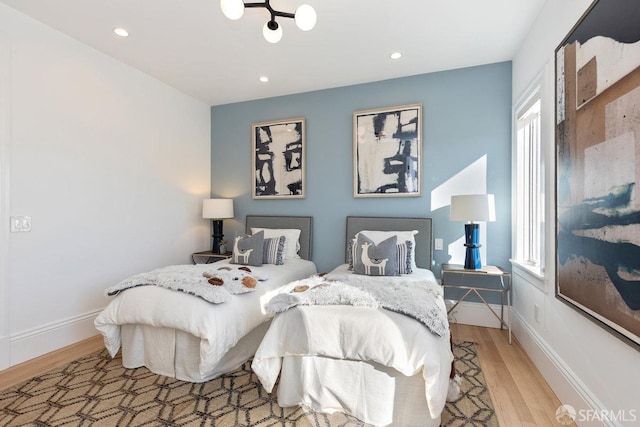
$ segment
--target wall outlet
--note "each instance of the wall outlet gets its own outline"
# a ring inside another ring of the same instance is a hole
[[[31,216],[11,216],[10,219],[11,224],[10,229],[11,232],[27,232],[31,231]]]
[[[434,249],[437,250],[443,250],[443,239],[441,238],[436,238],[434,241]]]
[[[539,306],[538,304],[534,304],[534,318],[537,323],[541,322],[540,321],[539,316]]]

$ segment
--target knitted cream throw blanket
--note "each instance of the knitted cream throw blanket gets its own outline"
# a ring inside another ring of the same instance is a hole
[[[134,275],[107,289],[104,295],[113,296],[124,290],[138,286],[153,285],[193,295],[215,304],[227,302],[231,299],[232,295],[252,292],[256,288],[246,288],[239,280],[227,279],[231,272],[216,269],[205,264],[195,265],[176,265],[160,268],[147,272]],[[204,272],[225,278],[223,286],[216,286],[209,283],[207,278],[203,276]],[[265,278],[252,273],[252,276],[257,280],[265,280]]]
[[[353,275],[349,277],[348,281],[331,280],[330,276],[321,277],[315,276],[288,284],[281,288],[277,294],[270,298],[264,309],[269,313],[278,313],[299,305],[349,305],[376,308],[382,308],[402,314],[413,318],[420,322],[435,334],[442,337],[448,335],[448,322],[446,312],[438,302],[442,297],[442,291],[436,284],[423,280],[410,280],[400,277],[395,277],[387,281],[373,280],[368,276]]]

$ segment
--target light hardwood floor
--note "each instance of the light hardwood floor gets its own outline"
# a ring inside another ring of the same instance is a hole
[[[538,427],[551,426],[555,427],[559,425],[555,418],[555,412],[561,404],[515,338],[511,346],[508,342],[508,332],[503,330],[456,324],[452,324],[452,331],[454,339],[474,342],[500,425],[508,427],[523,426],[534,426]],[[97,336],[68,347],[50,353],[0,372],[0,390],[42,373],[103,348],[102,338]]]
[[[10,387],[25,380],[66,364],[83,356],[104,348],[104,343],[101,335],[96,336],[64,348],[51,352],[39,357],[11,367],[0,372],[0,390]]]
[[[533,426],[540,427],[549,426],[558,427],[560,423],[556,420],[555,413],[561,403],[546,382],[518,342],[516,338],[512,336],[512,345],[508,341],[508,331],[504,330],[465,325],[452,324],[451,328],[454,339],[474,342],[482,370],[485,377],[500,426]]]

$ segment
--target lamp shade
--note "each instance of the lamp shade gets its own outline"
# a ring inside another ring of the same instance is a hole
[[[202,217],[209,219],[217,219],[234,218],[233,199],[207,199],[203,201],[203,210]]]
[[[483,221],[495,221],[495,203],[493,194],[474,194],[472,195],[459,195],[451,196],[450,217],[450,221],[468,221],[472,222]]]

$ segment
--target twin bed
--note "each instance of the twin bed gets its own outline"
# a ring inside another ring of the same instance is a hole
[[[380,236],[369,235],[380,248],[382,239],[394,234],[393,243],[404,248],[394,261],[412,273],[399,276],[374,276],[353,273],[362,267],[358,251],[353,244],[347,244],[347,262],[326,275],[317,275],[311,259],[311,217],[247,216],[247,233],[256,227],[275,230],[301,229],[299,259],[288,257],[283,265],[250,266],[251,274],[269,278],[259,282],[252,292],[235,295],[222,304],[212,304],[194,296],[154,286],[138,286],[119,293],[95,321],[112,356],[121,348],[124,366],[130,368],[145,366],[155,373],[200,383],[235,369],[254,355],[252,367],[267,391],[271,392],[278,378],[277,396],[280,407],[303,405],[320,412],[345,412],[373,425],[438,426],[447,395],[452,358],[449,331],[441,288],[432,273],[431,220],[426,218],[347,217],[347,243],[372,230],[386,232]],[[226,260],[194,269],[201,274],[225,265]],[[382,273],[385,267],[379,263],[365,265],[367,273]]]
[[[118,293],[96,319],[94,323],[99,332],[103,335],[106,347],[114,357],[121,348],[123,364],[127,369],[145,366],[155,373],[191,382],[204,382],[240,367],[256,350],[268,327],[270,316],[262,313],[259,301],[262,294],[289,282],[316,274],[316,266],[311,262],[312,232],[312,217],[282,217],[249,215],[246,219],[246,231],[259,227],[273,229],[300,229],[298,258],[287,258],[283,265],[265,264],[259,267],[247,266],[256,277],[269,277],[257,284],[255,291],[233,296],[226,303],[214,304],[192,295],[155,286],[136,286]],[[227,266],[235,270],[242,265],[231,264],[226,260],[216,263],[185,266],[193,276],[202,279],[204,273],[216,273],[221,266]]]

